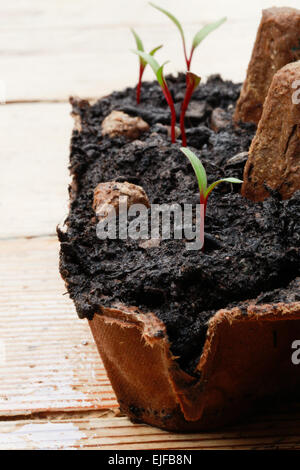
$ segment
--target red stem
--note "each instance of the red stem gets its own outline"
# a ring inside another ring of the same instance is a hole
[[[145,67],[141,64],[140,63],[139,74],[139,78],[136,90],[136,100],[138,105],[140,102],[141,88],[142,82],[142,78],[144,71]]]
[[[175,143],[176,139],[175,133],[176,119],[176,113],[172,96],[167,86],[166,82],[164,82],[164,87],[162,87],[163,92],[167,102],[170,108],[171,114],[171,142],[174,143]]]
[[[204,206],[204,217],[206,214],[207,200],[201,192],[200,194],[200,204],[203,204]]]
[[[187,71],[191,70],[190,69],[190,61],[187,57],[187,55],[186,46],[184,38],[182,38],[184,53],[184,55],[187,67]]]
[[[205,233],[204,229],[205,225],[205,220],[207,204],[207,199],[209,198],[205,198],[201,192],[200,193],[200,204],[204,204],[204,220],[202,221],[203,227],[203,234],[205,237]],[[202,252],[204,252],[204,239],[203,242]]]
[[[180,119],[180,126],[182,138],[182,143],[183,147],[186,147],[187,145],[185,129],[185,123],[184,123],[186,111],[192,95],[194,90],[194,87],[192,83],[188,82],[188,79],[187,82],[187,86],[185,95],[181,110]]]
[[[194,51],[194,49],[192,46],[190,56],[188,60],[186,56],[186,60],[187,66],[187,71],[190,71],[190,68],[193,55]]]

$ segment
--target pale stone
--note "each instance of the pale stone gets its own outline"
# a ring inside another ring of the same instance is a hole
[[[126,182],[118,182],[112,181],[98,184],[94,191],[93,208],[100,221],[109,216],[114,208],[116,215],[119,210],[119,202],[125,202],[127,199],[127,208],[134,204],[142,204],[149,208],[150,205],[149,200],[145,192],[142,187]]]
[[[143,248],[144,249],[149,249],[159,247],[160,245],[161,240],[158,238],[153,238],[151,239],[145,240],[139,243],[139,247]]]
[[[211,128],[216,132],[226,127],[230,124],[231,120],[226,112],[226,111],[221,108],[216,108],[212,111],[211,120]]]
[[[108,135],[112,138],[119,135],[123,135],[132,140],[136,139],[144,132],[149,131],[149,126],[142,118],[138,117],[132,117],[125,113],[120,111],[113,111],[102,121],[102,135]]]

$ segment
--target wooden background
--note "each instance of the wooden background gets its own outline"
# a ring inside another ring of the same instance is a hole
[[[99,97],[114,89],[134,84],[137,76],[137,59],[129,51],[134,45],[129,29],[132,25],[143,38],[146,48],[162,43],[166,45],[160,53],[160,60],[170,59],[169,71],[183,70],[183,60],[179,36],[175,28],[165,17],[149,7],[145,0],[0,0],[0,102],[6,89],[6,104],[0,104],[1,145],[0,202],[0,448],[58,449],[73,448],[121,449],[286,448],[300,448],[300,407],[282,404],[275,414],[269,411],[242,426],[231,427],[221,432],[186,435],[168,433],[142,425],[133,425],[119,413],[117,403],[94,345],[86,322],[78,320],[58,273],[58,245],[55,234],[56,224],[63,220],[67,208],[68,148],[72,125],[68,96],[73,95],[89,98]],[[195,55],[194,70],[203,77],[218,72],[227,78],[240,81],[244,78],[262,9],[274,5],[299,7],[299,0],[262,1],[216,0],[158,0],[160,5],[172,10],[182,21],[189,39],[205,23],[226,15],[229,21],[205,41]],[[146,78],[153,77],[148,69]]]

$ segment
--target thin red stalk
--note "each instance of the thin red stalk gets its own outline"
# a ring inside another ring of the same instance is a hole
[[[194,86],[188,82],[188,78],[187,80],[187,86],[185,95],[181,110],[180,119],[180,126],[182,139],[182,143],[183,147],[186,147],[187,145],[185,129],[185,123],[184,123],[186,111],[192,95],[194,90]]]
[[[139,72],[139,78],[136,91],[136,100],[138,105],[140,102],[141,89],[142,81],[142,77],[144,72],[145,66],[144,67],[141,63],[140,65]]]
[[[186,45],[185,42],[184,38],[182,38],[183,45],[184,55],[187,67],[187,71],[191,70],[190,69],[190,61],[187,57]]]
[[[207,202],[208,198],[204,196],[202,192],[200,190],[200,204],[203,204],[204,206],[204,220],[202,221],[201,221],[203,225],[203,234],[205,234],[205,229],[204,231],[205,226],[205,218],[206,214]],[[203,243],[202,252],[204,252],[204,240]]]
[[[190,71],[190,68],[193,55],[194,51],[194,49],[192,46],[191,51],[189,59],[186,58],[187,66],[187,70]]]
[[[202,192],[201,191],[200,196],[200,204],[203,204],[204,206],[204,215],[206,215],[207,197],[206,199]]]
[[[168,88],[166,83],[164,81],[164,87],[162,87],[163,92],[167,102],[170,108],[171,114],[171,139],[172,143],[175,143],[176,139],[175,133],[176,119],[176,113],[173,100],[170,92]]]

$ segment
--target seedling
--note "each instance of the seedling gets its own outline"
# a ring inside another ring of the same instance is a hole
[[[182,144],[185,148],[187,144],[186,138],[185,127],[185,125],[184,121],[185,117],[186,111],[192,95],[195,90],[198,86],[201,80],[201,78],[195,74],[191,72],[187,72],[186,77],[186,83],[187,83],[185,96],[184,99],[181,110],[180,121],[180,125],[182,140]]]
[[[204,218],[206,214],[207,201],[209,196],[214,188],[219,184],[223,182],[234,183],[238,183],[240,184],[244,182],[239,179],[231,177],[218,180],[207,187],[207,175],[205,169],[202,164],[200,160],[190,149],[181,147],[183,148],[180,149],[189,160],[192,165],[198,181],[199,190],[200,194],[200,204],[204,204]],[[204,233],[204,221],[201,220],[202,229]]]
[[[176,139],[175,137],[176,113],[172,96],[165,79],[163,71],[164,67],[167,62],[164,63],[160,66],[159,64],[153,56],[144,52],[138,50],[133,52],[140,56],[144,61],[150,65],[156,77],[158,82],[161,87],[166,100],[170,108],[171,114],[171,140],[174,144]]]
[[[191,63],[193,55],[195,50],[199,45],[206,37],[210,33],[216,29],[225,22],[227,18],[224,17],[217,21],[206,25],[200,30],[196,34],[193,39],[191,50],[189,55],[187,54],[187,50],[185,37],[183,29],[181,24],[175,16],[166,10],[162,8],[151,2],[149,4],[153,7],[165,14],[176,26],[180,33],[183,45],[184,55],[186,63],[187,71],[190,71]]]
[[[147,63],[142,57],[139,57],[139,77],[136,92],[136,100],[138,105],[140,103],[141,87],[143,74],[146,67]],[[144,52],[144,48],[143,43],[141,39],[135,31],[131,27],[131,31],[135,39],[136,44],[137,48],[139,51]],[[150,56],[154,56],[154,55],[158,50],[162,48],[162,45],[160,45],[151,50],[149,54]]]

